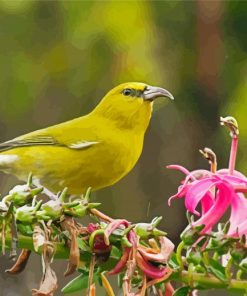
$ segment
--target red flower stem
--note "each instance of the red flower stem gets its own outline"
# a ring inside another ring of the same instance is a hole
[[[232,176],[233,175],[235,167],[236,159],[238,144],[238,137],[237,135],[233,135],[232,138],[231,149],[229,161],[229,172]]]

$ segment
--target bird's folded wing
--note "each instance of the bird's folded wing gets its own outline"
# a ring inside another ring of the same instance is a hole
[[[85,140],[78,141],[74,143],[65,144],[58,141],[54,138],[51,136],[37,136],[39,135],[25,138],[17,138],[0,144],[0,152],[12,149],[21,147],[36,146],[45,146],[49,145],[54,146],[61,146],[66,147],[72,149],[83,149],[99,143],[100,142],[94,141],[83,141]]]

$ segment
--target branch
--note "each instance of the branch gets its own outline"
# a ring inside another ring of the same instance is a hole
[[[56,251],[55,254],[54,258],[59,259],[65,259],[69,258],[70,249],[67,247],[62,243],[54,242],[54,246]],[[19,249],[27,249],[32,251],[36,253],[34,249],[32,236],[30,237],[22,235],[18,235],[18,245],[17,245]],[[7,235],[5,239],[6,249],[10,249],[11,247],[11,236],[9,235]],[[0,236],[0,247],[2,243],[1,236],[0,234]],[[42,250],[41,250],[37,253],[41,254],[42,252]]]
[[[175,280],[185,282],[183,283],[189,284],[191,281],[191,276],[194,282],[203,287],[208,288],[227,289],[242,292],[247,290],[247,280],[231,280],[230,283],[221,281],[215,277],[203,274],[196,273],[192,273],[190,276],[187,271],[182,271],[179,275]],[[69,259],[69,248],[62,243],[55,242],[54,245],[56,249],[55,258],[58,259]],[[35,252],[34,250],[32,238],[27,236],[19,235],[18,238],[18,248],[23,249],[28,249]],[[6,248],[10,250],[11,244],[11,237],[7,235],[6,240]],[[0,240],[0,247],[1,245],[1,238]]]
[[[224,282],[220,280],[213,276],[197,273],[192,273],[190,276],[187,271],[182,271],[179,275],[179,276],[176,280],[181,281],[187,284],[191,283],[191,277],[193,280],[193,282],[195,282],[199,285],[204,287],[208,289],[208,288],[227,289],[241,292],[246,291],[247,291],[247,280],[234,280],[234,279],[229,282]]]

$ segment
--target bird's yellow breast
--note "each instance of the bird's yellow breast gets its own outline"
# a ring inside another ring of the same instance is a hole
[[[146,101],[140,96],[133,97],[123,96],[123,90],[127,87],[136,88],[136,91],[143,91],[146,86],[141,83],[129,83],[117,87],[108,93],[91,113],[85,116],[60,124],[30,133],[14,139],[10,142],[3,143],[6,151],[0,153],[0,169],[15,175],[24,180],[27,179],[28,174],[32,171],[34,178],[38,179],[43,186],[55,193],[67,186],[70,194],[83,194],[89,186],[94,190],[111,185],[118,181],[130,171],[136,163],[142,151],[144,135],[150,121],[152,110],[152,102]],[[86,146],[82,143],[88,143]]]
[[[95,190],[114,184],[131,170],[137,161],[142,151],[144,135],[146,129],[134,128],[130,129],[119,128],[117,124],[103,118],[97,118],[97,116],[92,117],[96,128],[90,127],[91,133],[91,140],[96,141],[98,143],[88,148],[78,149],[72,149],[65,147],[43,146],[36,146],[16,148],[2,153],[8,155],[18,155],[18,160],[7,170],[25,180],[29,172],[32,172],[35,177],[40,180],[41,184],[54,192],[59,191],[65,187],[68,187],[71,194],[80,194],[86,191],[87,187],[91,187]],[[84,135],[75,134],[76,139],[83,139]],[[79,129],[74,130],[77,134]],[[82,123],[85,127],[86,122]]]

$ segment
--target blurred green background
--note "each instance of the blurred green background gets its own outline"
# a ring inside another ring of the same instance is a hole
[[[207,167],[207,163],[199,156],[198,149],[208,146],[217,152],[219,165],[224,168],[227,164],[230,141],[228,134],[219,125],[219,116],[234,115],[240,124],[240,144],[238,158],[238,168],[247,174],[246,158],[243,157],[247,147],[247,40],[246,36],[247,18],[247,1],[241,1],[81,1],[26,1],[0,0],[0,140],[4,141],[27,132],[71,119],[85,114],[92,110],[107,91],[119,83],[130,81],[140,81],[167,88],[175,97],[175,102],[167,104],[160,99],[156,104],[151,124],[145,138],[144,150],[138,163],[130,174],[115,185],[94,194],[94,198],[103,203],[102,208],[106,213],[118,218],[123,217],[131,221],[149,221],[155,216],[162,215],[164,218],[161,226],[176,243],[179,238],[179,234],[186,224],[183,202],[177,201],[168,209],[167,202],[168,197],[175,192],[182,177],[180,173],[166,170],[165,166],[172,163],[182,164],[188,168]],[[14,278],[4,274],[4,270],[12,264],[6,256],[1,258],[0,295],[12,296],[19,295],[30,295],[30,289],[38,286],[41,276],[40,257],[33,255],[26,270],[19,276]],[[6,193],[17,181],[14,177],[0,174],[1,193]],[[58,273],[60,288],[66,282],[61,275],[66,263],[56,262],[55,267]]]

